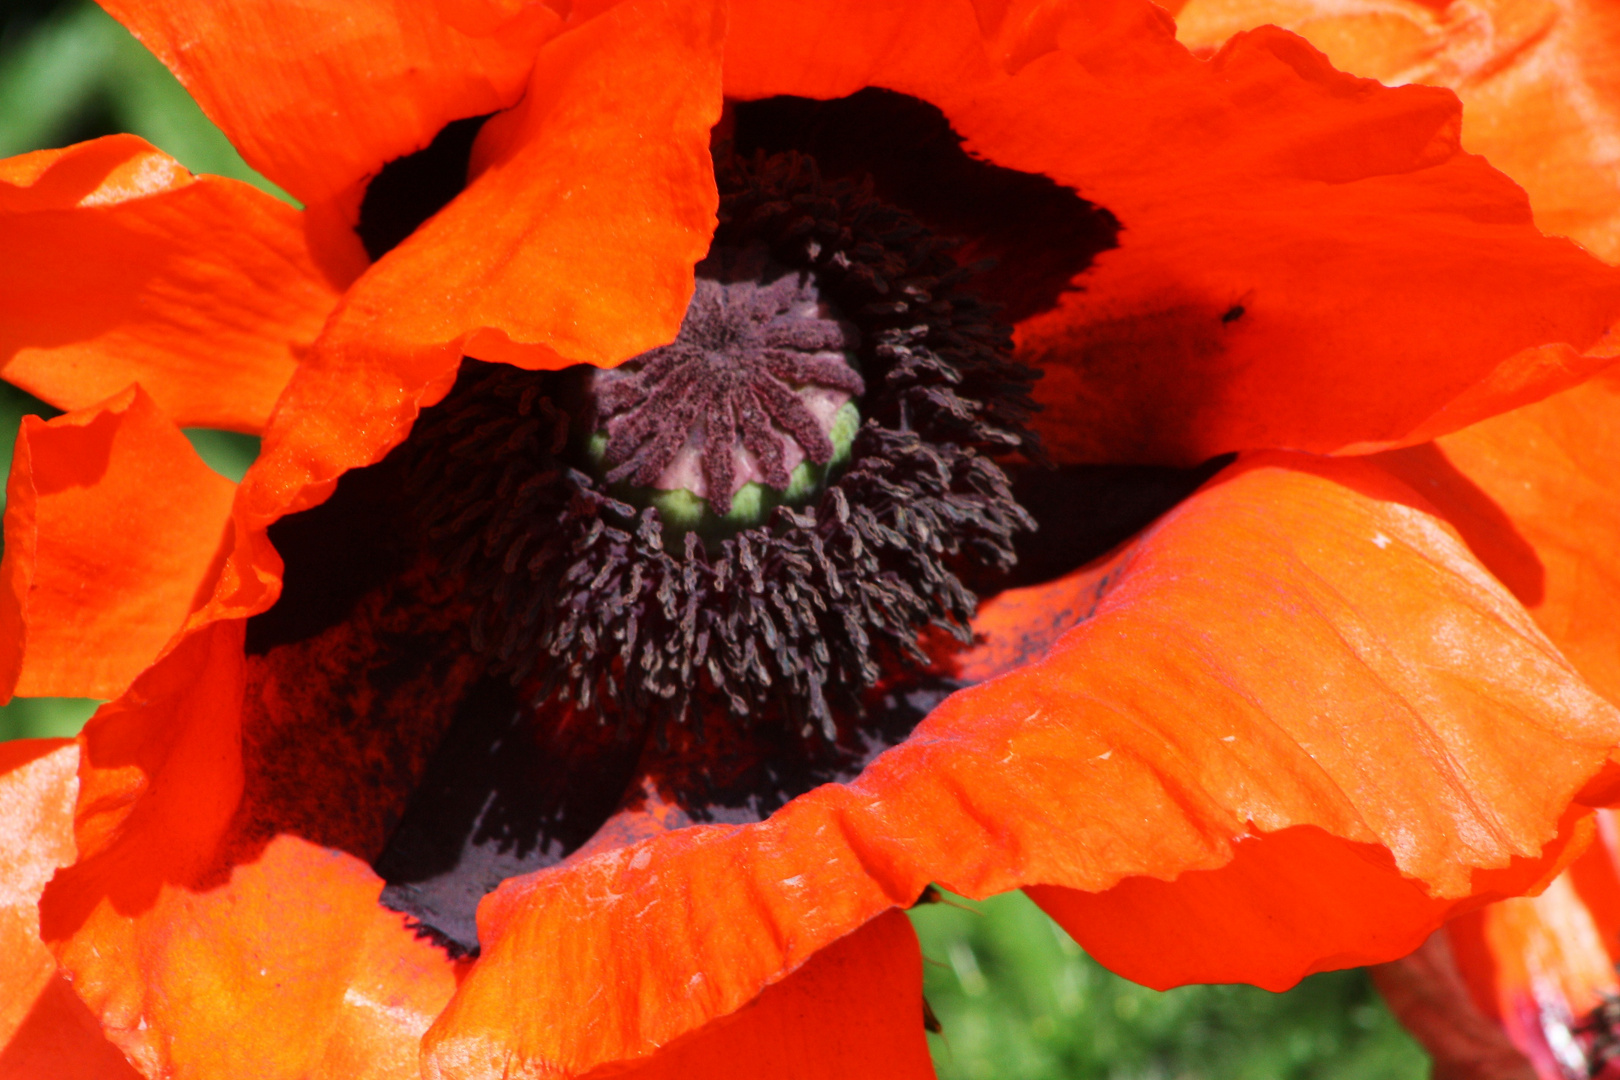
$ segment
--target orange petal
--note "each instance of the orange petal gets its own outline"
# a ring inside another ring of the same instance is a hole
[[[0,1047],[9,1043],[33,1004],[55,976],[55,963],[39,939],[38,897],[58,867],[71,863],[75,855],[72,821],[78,751],[69,740],[40,740],[0,743],[0,804],[6,807],[6,826],[0,833],[0,969]]]
[[[1367,442],[1398,440],[1522,350],[1562,342],[1584,351],[1620,316],[1620,274],[1566,243],[1539,236],[1521,190],[1458,146],[1459,104],[1445,91],[1416,87],[1393,89],[1336,72],[1302,40],[1271,28],[1238,37],[1208,63],[1189,56],[1161,11],[1139,0],[974,10],[925,4],[886,5],[877,14],[852,1],[842,4],[739,3],[727,55],[727,93],[740,97],[841,95],[872,83],[911,94],[941,107],[970,152],[1005,167],[1047,175],[1114,213],[1122,224],[1118,248],[1101,254],[1054,309],[1018,325],[1022,354],[1047,370],[1036,394],[1048,409],[1039,422],[1050,447],[1063,459],[1194,463],[1224,451],[1271,446],[1327,451]],[[1534,399],[1515,377],[1493,411]]]
[[[1591,831],[1580,826],[1585,809],[1572,810],[1568,830],[1535,857],[1515,856],[1504,870],[1475,872],[1467,899],[1430,895],[1419,881],[1399,874],[1385,846],[1349,843],[1313,826],[1296,827],[1262,837],[1236,837],[1233,859],[1219,869],[1191,871],[1171,881],[1136,876],[1101,894],[1049,885],[1031,886],[1026,892],[1104,965],[1121,972],[1157,971],[1149,984],[1161,989],[1187,982],[1245,981],[1281,991],[1307,973],[1362,965],[1412,952],[1442,921],[1490,899],[1530,890],[1552,876],[1582,849]],[[1165,941],[1176,941],[1178,958],[1170,964],[1162,956]],[[1249,953],[1234,957],[1233,942],[1251,942]],[[1315,957],[1304,970],[1301,957]]]
[[[25,417],[15,447],[8,494],[5,555],[0,567],[0,643],[0,695],[116,697],[153,659],[207,595],[218,572],[235,486],[207,467],[182,434],[137,385],[97,407],[46,420]]]
[[[1467,541],[1475,556],[1513,592],[1587,681],[1612,701],[1620,702],[1620,568],[1615,565],[1615,537],[1620,535],[1620,437],[1613,420],[1620,411],[1620,370],[1615,370],[1566,392],[1447,436],[1435,444],[1383,454],[1374,460],[1424,494]]]
[[[1620,821],[1613,810],[1599,809],[1594,814],[1597,830],[1596,842],[1582,856],[1571,864],[1567,872],[1570,882],[1595,924],[1612,966],[1620,961]]]
[[[22,1024],[0,1050],[0,1074],[10,1080],[141,1080],[140,1076],[102,1032],[92,1015],[64,979],[57,975],[36,999]]]
[[[427,1048],[447,1078],[502,1040],[515,1066],[572,1075],[636,1057],[741,1006],[831,942],[891,906],[910,903],[929,880],[974,897],[1034,883],[1129,896],[1143,877],[1204,897],[1192,872],[1234,865],[1244,887],[1221,892],[1243,910],[1210,914],[1250,930],[1237,938],[1206,934],[1209,925],[1166,926],[1120,972],[1150,985],[1246,979],[1279,988],[1318,968],[1387,959],[1422,940],[1456,904],[1534,886],[1581,837],[1570,802],[1620,736],[1620,714],[1585,687],[1525,614],[1412,492],[1369,465],[1279,454],[1259,456],[1227,471],[1142,537],[1085,620],[1067,631],[1044,658],[955,695],[851,784],[819,787],[757,825],[690,827],[506,882],[478,910],[484,955],[430,1035]],[[1321,863],[1326,880],[1355,888],[1298,890],[1290,855]],[[1371,942],[1352,913],[1371,898],[1389,922]],[[538,984],[523,974],[538,962],[550,973]],[[611,1003],[581,1016],[578,1000]],[[1052,610],[1032,603],[1036,623]]]
[[[287,512],[320,502],[343,470],[377,461],[402,438],[419,410],[448,392],[463,353],[533,368],[556,368],[579,362],[614,363],[673,339],[693,287],[693,266],[707,250],[717,201],[708,146],[709,130],[719,115],[719,19],[711,4],[675,6],[632,0],[548,44],[523,107],[487,123],[474,156],[482,170],[469,189],[359,279],[290,385],[244,493],[246,537]],[[259,537],[242,541],[243,561],[227,573],[240,583],[230,614],[261,609],[280,564]]]
[[[137,380],[178,424],[259,432],[295,365],[297,351],[311,342],[356,266],[318,267],[307,246],[299,213],[248,185],[218,177],[196,177],[136,136],[120,135],[0,162],[0,370],[7,380],[63,409],[87,408]]]
[[[646,1063],[619,1074],[630,1080],[733,1080],[769,1077],[791,1080],[836,1077],[845,1080],[932,1080],[934,1074],[923,1029],[921,957],[914,931],[904,913],[892,910],[815,954],[804,966],[770,987],[743,1009],[661,1049]],[[498,1075],[503,1049],[497,1044],[481,1048],[489,1056],[488,1075]],[[454,1071],[437,1072],[436,1059],[429,1059],[428,1076],[435,1078],[466,1074],[466,1064],[458,1062]]]
[[[632,0],[546,45],[522,104],[486,123],[475,147],[469,188],[362,277],[346,300],[323,349],[363,339],[405,351],[456,345],[474,356],[535,367],[614,363],[672,339],[692,290],[692,266],[707,251],[717,205],[708,134],[720,114],[719,64],[723,21],[712,3],[678,7]]]
[[[272,840],[255,862],[235,866],[222,882],[163,881],[143,907],[126,915],[103,903],[59,949],[62,965],[120,1047],[149,1074],[189,1078],[250,1076],[267,1078],[402,1078],[416,1075],[419,1038],[455,988],[454,968],[437,947],[416,937],[402,917],[376,903],[383,883],[359,860],[283,835]]]
[[[510,19],[493,18],[473,2],[412,3],[407,0],[334,0],[290,6],[271,0],[105,0],[104,6],[169,67],[253,167],[307,204],[328,203],[379,171],[386,162],[425,147],[447,122],[507,108],[521,96],[539,44],[560,28],[557,14],[542,3],[527,4]]]
[[[1178,37],[1196,50],[1212,50],[1234,33],[1270,22],[1305,36],[1341,69],[1393,84],[1417,82],[1454,89],[1464,103],[1462,142],[1467,151],[1483,155],[1528,190],[1538,226],[1549,233],[1571,237],[1605,260],[1620,262],[1620,171],[1615,170],[1612,144],[1620,134],[1620,15],[1612,6],[1590,0],[1480,0],[1461,7],[1401,0],[1191,0],[1177,13]]]
[[[383,882],[360,859],[290,835],[256,836],[241,829],[255,808],[244,804],[240,721],[245,683],[241,623],[222,623],[195,632],[141,678],[125,697],[104,707],[81,736],[84,759],[78,816],[79,862],[58,874],[41,903],[43,933],[80,996],[120,1048],[148,1074],[184,1078],[391,1078],[417,1075],[418,1039],[455,987],[455,968],[435,946],[416,938],[402,917],[376,903]]]
[[[69,985],[58,976],[54,959],[40,939],[37,903],[40,892],[58,867],[72,862],[75,854],[72,830],[78,748],[67,740],[22,740],[0,745],[0,805],[5,807],[5,827],[0,830],[0,997],[0,1075],[12,1080],[137,1080],[137,1075],[105,1037]]]
[[[271,841],[255,862],[234,866],[225,881],[164,881],[144,907],[127,915],[103,903],[59,950],[63,968],[124,1052],[150,1074],[202,1080],[222,1076],[375,1080],[417,1076],[419,1039],[455,988],[454,968],[437,947],[416,937],[400,915],[376,903],[383,882],[360,860],[282,835]]]

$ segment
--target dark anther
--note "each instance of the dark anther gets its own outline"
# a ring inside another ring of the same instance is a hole
[[[1243,305],[1240,304],[1231,306],[1221,317],[1222,324],[1228,324],[1235,321],[1243,316],[1247,310]]]
[[[731,513],[734,492],[756,471],[763,482],[781,492],[789,487],[791,472],[803,459],[821,467],[830,463],[835,450],[829,432],[839,407],[864,392],[864,384],[844,355],[858,343],[854,327],[823,316],[813,275],[774,264],[762,244],[749,251],[719,250],[698,267],[695,293],[676,341],[615,369],[595,373],[596,429],[608,433],[603,462],[608,483],[686,490],[708,501],[720,515]],[[676,463],[678,453],[691,446],[694,468],[683,470]]]
[[[1011,334],[965,286],[969,276],[928,229],[857,184],[824,182],[810,159],[790,154],[720,162],[721,209],[709,281],[688,313],[693,336],[636,362],[621,401],[612,378],[597,381],[608,417],[634,421],[641,391],[680,419],[634,428],[610,467],[639,482],[668,466],[668,449],[737,398],[720,380],[731,377],[757,394],[816,387],[857,395],[863,424],[849,445],[849,461],[811,505],[777,505],[766,520],[721,538],[690,533],[672,544],[656,504],[638,509],[590,472],[588,437],[599,419],[578,374],[542,375],[470,361],[446,402],[424,416],[411,440],[422,515],[452,574],[463,574],[480,605],[472,641],[538,703],[567,702],[630,733],[650,718],[663,740],[662,722],[771,716],[801,735],[837,741],[841,719],[861,716],[866,692],[888,675],[927,664],[918,635],[931,625],[967,641],[977,600],[962,575],[1006,572],[1014,561],[1013,537],[1034,523],[1013,498],[995,455],[1039,452],[1025,428],[1033,372],[1010,361]],[[812,461],[829,450],[795,407],[779,394],[760,417],[732,421],[769,482],[783,479],[768,457],[791,441]],[[741,324],[703,316],[703,305],[733,302],[723,284],[762,247],[787,273],[756,259],[757,288],[740,292]],[[757,368],[739,373],[693,360],[700,344],[705,356],[750,357]],[[751,345],[728,352],[721,339],[746,329]],[[732,488],[716,461],[710,494]],[[855,347],[860,379],[836,354]]]
[[[468,166],[474,141],[487,116],[459,119],[444,126],[426,148],[387,163],[368,186],[361,205],[356,230],[369,256],[375,260],[394,248],[459,194],[466,187]]]
[[[1609,1062],[1620,1058],[1620,994],[1600,991],[1602,999],[1599,1005],[1575,1026],[1573,1030],[1582,1039],[1589,1077],[1595,1078],[1604,1073]]]
[[[943,891],[933,884],[928,884],[911,906],[915,907],[925,905],[941,904],[978,915],[982,913],[977,909],[949,898]]]
[[[925,995],[922,1000],[923,1022],[925,1030],[931,1033],[938,1034],[943,1033],[943,1026]]]

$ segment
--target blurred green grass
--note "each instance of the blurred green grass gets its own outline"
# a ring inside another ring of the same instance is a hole
[[[911,912],[925,958],[925,991],[943,1026],[943,1035],[930,1036],[937,1068],[943,1080],[1281,1080],[1416,1080],[1429,1072],[1423,1051],[1397,1026],[1361,970],[1321,974],[1282,995],[1242,986],[1193,986],[1162,993],[1129,983],[1094,962],[1020,892],[961,909],[929,904]],[[123,131],[139,134],[195,171],[231,176],[288,198],[251,170],[169,73],[113,20],[89,3],[13,0],[0,10],[0,157]],[[0,710],[0,739],[72,735],[92,713],[97,702],[72,699],[19,699]],[[210,467],[238,480],[257,453],[257,439],[225,432],[188,430],[186,434]],[[7,473],[21,416],[55,416],[56,409],[0,382],[0,469]]]
[[[910,912],[925,959],[925,994],[944,1028],[930,1038],[941,1080],[1361,1080],[1417,1080],[1428,1075],[1428,1057],[1394,1020],[1361,968],[1312,976],[1287,993],[1275,994],[1250,986],[1189,986],[1159,993],[1116,976],[1088,956],[1031,901],[1015,891],[963,909],[942,904],[921,905]]]
[[[0,158],[38,149],[63,146],[107,134],[126,132],[139,135],[180,161],[191,171],[226,176],[248,182],[291,202],[285,193],[251,169],[162,64],[114,20],[91,2],[18,4],[0,31]]]

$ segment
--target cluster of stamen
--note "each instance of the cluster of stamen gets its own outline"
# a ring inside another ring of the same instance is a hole
[[[828,466],[836,450],[828,432],[839,407],[864,392],[864,382],[845,358],[859,338],[853,327],[825,316],[811,274],[773,264],[763,246],[740,252],[720,252],[699,265],[694,295],[676,341],[592,378],[597,428],[608,435],[602,462],[606,482],[663,490],[689,490],[723,515],[731,512],[734,493],[747,482],[762,482],[781,492],[789,487],[793,470],[802,461]]]
[[[472,642],[535,702],[566,702],[630,732],[664,734],[665,723],[774,718],[798,735],[837,743],[863,721],[865,696],[891,675],[928,663],[918,639],[931,626],[968,641],[977,600],[963,576],[1005,572],[1014,561],[1013,536],[1034,526],[992,456],[1012,451],[1037,452],[1024,425],[1034,373],[1011,362],[1011,335],[963,285],[970,275],[917,220],[848,183],[825,184],[809,159],[784,154],[722,169],[720,226],[677,341],[629,361],[620,372],[533,373],[469,362],[453,392],[412,433],[420,506],[446,566],[481,603]],[[788,488],[797,463],[826,466],[813,500],[780,499],[753,521],[701,532],[671,525],[644,489],[680,488],[724,515],[748,481]],[[833,439],[830,417],[859,403],[860,425]]]
[[[1620,1059],[1620,994],[1601,992],[1601,1002],[1573,1030],[1576,1035],[1583,1037],[1583,1049],[1589,1076],[1595,1078],[1604,1073],[1610,1062]]]

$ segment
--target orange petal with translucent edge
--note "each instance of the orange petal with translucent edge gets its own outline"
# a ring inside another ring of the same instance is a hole
[[[1380,455],[1373,460],[1420,491],[1465,538],[1476,557],[1523,603],[1551,639],[1593,687],[1613,701],[1620,702],[1620,568],[1615,559],[1620,528],[1620,432],[1613,421],[1620,412],[1620,368],[1563,393],[1444,437],[1436,443]]]
[[[296,364],[297,351],[312,342],[342,287],[362,266],[318,266],[307,246],[300,213],[249,185],[217,177],[196,177],[136,136],[121,135],[0,161],[0,375],[62,409],[86,408],[138,380],[176,423],[257,433]]]
[[[1287,878],[1258,879],[1244,901],[1273,918],[1254,917],[1255,935],[1212,941],[1165,935],[1121,973],[1152,985],[1220,978],[1285,985],[1322,965],[1383,961],[1419,940],[1458,902],[1535,885],[1578,832],[1569,802],[1620,738],[1620,715],[1581,682],[1525,613],[1410,490],[1363,463],[1272,453],[1238,463],[1170,513],[1137,542],[1085,620],[1067,630],[1043,658],[954,695],[851,784],[818,787],[756,825],[690,827],[505,882],[478,909],[483,956],[425,1043],[444,1077],[460,1077],[461,1052],[504,1039],[513,1067],[569,1075],[649,1055],[657,1046],[742,1006],[828,944],[889,907],[911,903],[930,880],[973,897],[1041,883],[1100,893],[1142,877],[1165,882],[1228,865],[1252,849],[1268,866],[1308,849],[1339,877],[1393,895],[1407,878],[1440,903],[1385,904],[1392,924],[1372,943],[1331,929],[1363,900],[1357,894],[1298,892]],[[1294,928],[1313,917],[1325,930],[1301,937]],[[1032,620],[1050,620],[1051,608],[1031,602]],[[579,1000],[608,1003],[581,1015]]]
[[[708,134],[719,116],[722,18],[715,4],[670,5],[632,0],[545,45],[522,104],[486,123],[474,147],[468,188],[357,282],[318,349],[341,356],[357,341],[406,353],[433,350],[544,369],[579,363],[613,364],[673,339],[692,289],[692,267],[707,251],[717,203]]]
[[[4,558],[0,574],[0,699],[12,696],[116,697],[154,659],[194,609],[207,600],[221,564],[235,486],[206,466],[184,436],[137,385],[96,407],[46,421],[25,416],[17,439],[7,493]]]
[[[106,1038],[68,984],[57,973],[55,960],[40,939],[37,905],[40,892],[58,867],[74,861],[73,820],[78,749],[70,740],[20,740],[0,745],[0,805],[5,808],[5,825],[0,830],[0,996],[0,1075],[10,1080],[138,1080],[138,1075]]]
[[[455,969],[444,953],[406,928],[404,917],[377,904],[382,881],[360,859],[290,835],[256,836],[234,827],[244,812],[240,723],[245,681],[242,623],[215,624],[189,635],[120,699],[105,706],[84,730],[78,822],[79,862],[56,875],[41,904],[42,934],[93,1014],[117,1045],[147,1074],[186,1078],[377,1078],[417,1076],[419,1037],[455,988]]]
[[[1236,32],[1270,23],[1304,35],[1339,68],[1393,85],[1415,82],[1452,88],[1464,103],[1462,143],[1469,152],[1481,154],[1527,189],[1538,225],[1548,233],[1569,236],[1609,262],[1620,262],[1620,172],[1614,168],[1612,146],[1620,134],[1620,14],[1610,5],[1582,0],[1479,0],[1462,9],[1403,0],[1189,0],[1177,15],[1177,37],[1199,52],[1212,51]]]
[[[1585,1054],[1573,1029],[1609,996],[1620,992],[1608,940],[1616,927],[1601,923],[1578,886],[1578,868],[1607,873],[1613,882],[1610,850],[1602,843],[1593,846],[1539,896],[1508,899],[1453,921],[1447,928],[1458,966],[1476,1002],[1486,1014],[1492,1016],[1545,1080],[1561,1080],[1570,1074],[1565,1068],[1586,1066]]]
[[[330,203],[377,173],[387,162],[425,147],[448,121],[487,114],[511,106],[522,94],[539,45],[558,30],[561,20],[546,4],[531,3],[505,22],[480,18],[473,2],[420,3],[409,0],[328,0],[292,5],[266,0],[106,0],[101,4],[164,62],[253,167],[307,204]],[[469,30],[501,30],[483,36],[452,27],[452,21]]]
[[[1116,249],[1103,252],[1052,310],[1026,319],[1017,328],[1021,354],[1047,372],[1036,392],[1047,411],[1036,420],[1050,449],[1062,459],[1192,464],[1224,451],[1273,446],[1329,451],[1360,443],[1397,440],[1525,348],[1562,343],[1584,351],[1620,316],[1620,272],[1535,229],[1523,191],[1458,145],[1459,105],[1447,91],[1421,87],[1389,88],[1335,71],[1303,40],[1271,28],[1240,36],[1207,63],[1188,54],[1162,11],[1141,0],[987,9],[980,20],[968,5],[902,4],[867,14],[857,2],[807,5],[762,0],[734,4],[726,71],[727,93],[747,99],[785,93],[827,98],[878,84],[937,104],[974,154],[1006,167],[1048,176],[1115,214],[1123,226]],[[1497,412],[1549,391],[1518,386]]]
[[[256,861],[233,866],[224,881],[159,882],[146,907],[127,914],[104,901],[58,950],[63,969],[126,1054],[149,1074],[201,1080],[223,1076],[373,1080],[417,1076],[420,1037],[455,989],[455,967],[436,946],[415,936],[403,917],[376,902],[383,882],[358,859],[283,834],[270,841]]]
[[[1412,952],[1442,921],[1487,901],[1539,888],[1582,851],[1592,832],[1585,808],[1571,807],[1562,833],[1536,857],[1515,857],[1506,869],[1474,872],[1470,896],[1461,899],[1430,896],[1418,881],[1398,874],[1386,847],[1346,842],[1312,825],[1292,828],[1263,837],[1238,837],[1232,861],[1217,869],[1188,872],[1171,882],[1138,876],[1100,894],[1056,886],[1031,886],[1025,891],[1098,961],[1119,972],[1157,971],[1148,984],[1162,990],[1189,981],[1185,973],[1197,971],[1197,981],[1245,981],[1276,990],[1287,989],[1305,974],[1367,964],[1370,958],[1393,958]],[[1166,965],[1161,956],[1165,942],[1174,942],[1180,965]],[[1251,942],[1251,951],[1238,958],[1232,943]],[[1316,957],[1302,969],[1300,956]]]
[[[804,966],[770,987],[746,1007],[659,1050],[647,1063],[611,1074],[629,1080],[754,1080],[761,1077],[802,1080],[831,1077],[850,1080],[933,1080],[934,1073],[924,1032],[921,957],[914,931],[903,912],[890,911],[815,954]],[[472,1075],[499,1075],[504,1048],[494,1042],[484,1047],[460,1046],[454,1070],[442,1071],[437,1058],[429,1058],[426,1073],[430,1080],[466,1074],[474,1056],[485,1056],[487,1072]]]

